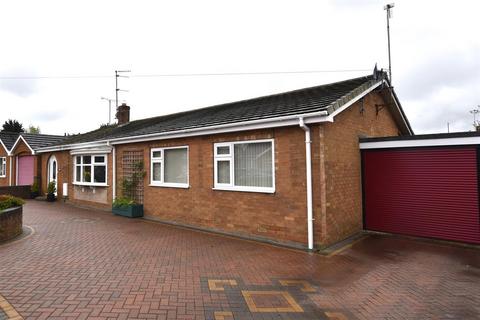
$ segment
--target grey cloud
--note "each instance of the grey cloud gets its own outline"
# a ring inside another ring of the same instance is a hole
[[[437,90],[448,87],[453,88],[457,88],[474,83],[480,84],[480,60],[478,55],[461,53],[457,52],[435,56],[430,60],[417,63],[414,68],[404,73],[404,77],[400,78],[397,89],[405,99],[420,99],[432,94]]]
[[[32,95],[36,93],[38,88],[37,84],[38,80],[36,79],[14,79],[29,76],[33,76],[36,74],[32,70],[24,69],[11,69],[9,70],[5,70],[0,73],[5,77],[11,77],[11,79],[6,78],[0,80],[0,90],[12,93],[18,96],[23,97],[27,97]]]
[[[55,110],[51,111],[47,111],[37,112],[32,115],[32,119],[33,119],[37,120],[35,121],[48,122],[56,121],[65,117],[65,111]]]

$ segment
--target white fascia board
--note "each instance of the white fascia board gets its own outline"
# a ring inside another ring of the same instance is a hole
[[[214,128],[210,127],[204,128],[201,130],[196,129],[171,132],[141,136],[121,138],[122,139],[113,139],[109,141],[113,145],[133,143],[146,141],[172,139],[204,135],[210,135],[224,133],[236,132],[272,128],[290,126],[297,126],[299,116],[295,116],[294,118],[277,121],[273,121],[266,123],[251,123],[237,124],[234,126],[219,126]],[[327,116],[317,116],[305,119],[305,123],[314,123],[327,121]]]
[[[327,121],[332,122],[334,121],[334,117],[340,113],[345,110],[358,101],[378,87],[386,80],[382,80],[377,82],[362,92],[358,95],[347,102],[339,108],[335,110],[327,117]]]
[[[108,154],[112,152],[112,147],[107,145],[103,146],[90,148],[72,149],[70,152],[71,155],[75,155],[90,154]]]
[[[57,146],[53,147],[45,147],[37,149],[37,153],[42,153],[60,151],[65,151],[77,149],[91,148],[108,146],[109,145],[108,141],[98,141],[94,142],[90,142],[73,144]]]
[[[465,145],[480,145],[480,136],[476,136],[474,137],[458,137],[452,138],[430,139],[420,139],[398,140],[389,141],[361,142],[360,145],[360,149],[364,150],[369,149],[380,149],[397,148],[420,147],[446,146]]]
[[[32,155],[35,155],[35,152],[30,146],[27,142],[22,136],[23,135],[19,135],[19,136],[16,141],[12,147],[10,151],[10,155],[11,153],[16,147],[20,140],[22,140],[24,142],[31,152]]]

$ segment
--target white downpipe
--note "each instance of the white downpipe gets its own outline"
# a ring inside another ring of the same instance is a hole
[[[308,241],[308,249],[312,250],[314,245],[313,240],[313,206],[312,175],[311,152],[311,134],[310,129],[304,122],[304,118],[300,116],[299,121],[299,125],[305,132],[306,159],[306,176],[307,198],[307,219]]]
[[[116,148],[117,147],[113,146],[112,155],[112,189],[113,187],[112,193],[112,197],[114,201],[116,197]]]
[[[12,186],[12,182],[13,166],[12,162],[13,160],[13,156],[9,156],[9,172],[10,170],[9,179],[9,186]]]

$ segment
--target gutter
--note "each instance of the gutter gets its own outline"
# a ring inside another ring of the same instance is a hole
[[[300,128],[304,130],[305,134],[306,160],[306,171],[307,205],[307,222],[308,244],[308,249],[313,250],[314,243],[313,238],[313,201],[312,178],[312,174],[311,151],[311,132],[309,127],[305,123],[303,117],[299,117],[299,123]]]

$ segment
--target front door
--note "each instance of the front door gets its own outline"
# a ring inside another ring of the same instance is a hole
[[[57,195],[58,185],[57,179],[58,171],[58,164],[55,156],[53,155],[52,155],[49,160],[48,165],[48,183],[52,182],[52,180],[55,184],[55,191],[56,189],[55,195]]]

